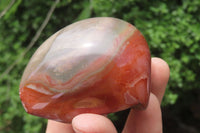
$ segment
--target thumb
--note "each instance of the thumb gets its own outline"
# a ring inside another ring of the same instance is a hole
[[[77,116],[72,120],[72,126],[75,132],[78,133],[117,133],[116,129],[112,123],[109,119],[101,115],[93,114],[81,114]]]

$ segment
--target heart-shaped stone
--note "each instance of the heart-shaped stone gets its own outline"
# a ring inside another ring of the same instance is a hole
[[[122,110],[132,107],[145,108],[147,105],[149,97],[149,91],[151,63],[150,52],[144,37],[134,26],[120,19],[103,17],[104,18],[93,18],[80,21],[66,27],[57,32],[44,42],[38,49],[32,57],[24,72],[20,85],[20,97],[25,110],[29,113],[38,116],[63,122],[71,122],[72,118],[77,115],[83,113],[90,113],[105,114]]]

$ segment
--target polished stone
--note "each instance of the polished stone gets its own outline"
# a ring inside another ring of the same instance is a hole
[[[93,18],[80,21],[66,27],[57,32],[44,42],[38,49],[32,57],[24,72],[20,85],[20,97],[26,111],[31,114],[50,119],[63,122],[71,122],[72,118],[77,115],[83,113],[89,113],[106,114],[126,109],[131,107],[140,108],[145,108],[148,103],[149,96],[150,76],[151,65],[150,52],[146,41],[142,34],[132,25],[120,19],[103,17],[101,18]]]

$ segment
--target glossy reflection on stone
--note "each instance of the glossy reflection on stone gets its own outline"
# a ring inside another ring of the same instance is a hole
[[[117,19],[104,17],[106,18],[93,18],[80,21],[70,25],[62,29],[53,35],[41,45],[32,57],[24,72],[20,86],[20,97],[26,111],[31,114],[50,119],[63,122],[71,122],[72,118],[77,115],[83,113],[90,113],[105,114],[122,110],[133,107],[145,108],[148,102],[149,95],[150,73],[150,66],[151,62],[150,57],[150,52],[147,44],[142,34],[132,25],[124,21]]]

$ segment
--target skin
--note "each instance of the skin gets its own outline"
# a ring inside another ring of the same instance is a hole
[[[149,103],[146,109],[147,110],[139,111],[131,109],[125,125],[124,128],[123,133],[162,133],[162,117],[160,105],[162,101],[162,100],[169,77],[170,73],[169,67],[165,61],[159,58],[152,58],[151,73],[151,91]],[[46,133],[53,133],[57,132],[62,133],[117,133],[116,129],[110,120],[104,116],[95,114],[82,114],[77,116],[72,120],[72,124],[66,124],[50,120],[48,120],[48,124],[47,126]]]

